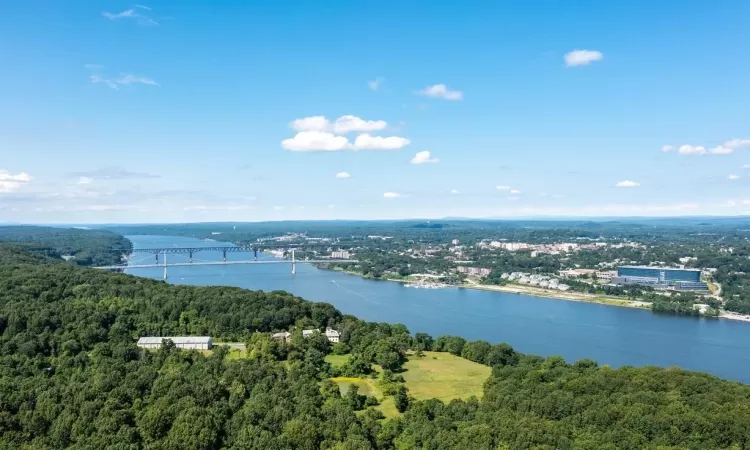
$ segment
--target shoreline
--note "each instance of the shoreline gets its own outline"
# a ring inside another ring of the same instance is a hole
[[[580,302],[641,309],[651,309],[651,303],[642,301],[616,298],[573,292],[556,291],[521,285],[484,285],[472,283],[466,283],[462,285],[447,285],[450,287],[507,293],[526,295],[557,300],[562,300]],[[412,283],[416,280],[401,279],[377,278],[368,278],[357,272],[337,269],[331,270],[344,273],[354,276],[375,281],[388,281],[402,283]],[[750,321],[750,315],[747,320]]]

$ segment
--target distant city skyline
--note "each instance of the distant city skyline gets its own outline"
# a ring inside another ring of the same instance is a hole
[[[226,0],[185,5],[162,0],[137,5],[119,1],[51,3],[32,0],[7,4],[0,22],[0,59],[6,62],[0,82],[0,222],[45,223],[147,223],[340,219],[353,220],[389,219],[727,216],[750,214],[750,94],[746,82],[749,2],[733,0],[720,3],[668,0],[657,4],[640,0],[615,5],[589,0],[565,4],[543,0],[523,2],[470,1],[461,3],[369,1],[323,7],[316,2],[233,2]]]

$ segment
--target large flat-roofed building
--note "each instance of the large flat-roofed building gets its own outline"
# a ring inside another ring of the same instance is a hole
[[[142,348],[160,348],[162,345],[164,340],[171,340],[177,348],[189,349],[206,350],[211,349],[213,346],[211,337],[205,336],[179,336],[175,337],[168,336],[164,337],[141,337],[138,341],[137,345]]]
[[[697,269],[691,269],[669,268],[645,266],[622,266],[617,268],[617,275],[611,279],[612,283],[620,285],[635,285],[650,286],[656,289],[671,289],[683,291],[704,291],[708,290],[707,284],[700,280],[701,271]]]
[[[659,283],[666,283],[679,281],[696,282],[700,282],[701,271],[697,269],[666,268],[646,266],[622,266],[617,268],[617,277],[655,278]]]

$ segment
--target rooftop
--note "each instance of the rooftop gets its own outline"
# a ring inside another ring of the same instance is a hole
[[[173,336],[155,337],[151,336],[149,337],[142,337],[138,339],[138,344],[161,344],[163,340],[167,339],[171,341],[176,344],[207,344],[211,342],[211,337],[207,336],[181,336],[171,337]]]
[[[672,271],[683,271],[698,272],[702,271],[699,269],[687,268],[665,267],[653,266],[635,265],[625,265],[623,266],[618,266],[618,268],[622,268],[645,269],[659,270]]]

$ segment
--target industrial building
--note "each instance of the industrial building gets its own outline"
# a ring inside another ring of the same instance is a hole
[[[164,337],[143,337],[139,338],[137,345],[142,348],[156,349],[161,347],[164,340],[169,340],[173,342],[177,348],[188,349],[207,350],[213,348],[212,338],[207,336],[195,336],[189,337],[181,336],[173,337],[168,336]]]
[[[611,279],[611,283],[621,285],[635,284],[645,286],[650,286],[656,289],[671,289],[681,291],[708,291],[707,284],[700,280],[701,274],[701,270],[696,269],[674,268],[670,268],[646,266],[622,266],[617,268],[617,275]]]

